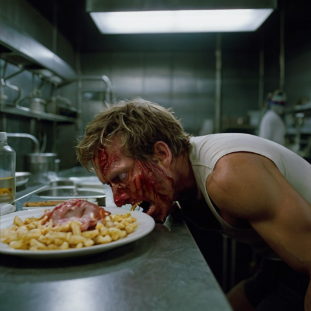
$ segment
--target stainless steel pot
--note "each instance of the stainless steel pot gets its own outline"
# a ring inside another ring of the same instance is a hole
[[[40,113],[45,112],[45,107],[46,101],[44,99],[40,98],[31,98],[30,101],[30,109],[35,112],[39,112]]]
[[[26,158],[26,169],[31,173],[30,180],[31,182],[36,183],[45,183],[51,181],[56,176],[55,169],[55,162],[57,155],[56,153],[30,153],[25,156]]]
[[[54,95],[50,100],[48,100],[46,107],[46,112],[54,114],[59,114],[59,109],[57,99]]]
[[[47,103],[46,108],[46,112],[50,113],[57,114],[69,117],[75,117],[77,116],[77,112],[76,108],[72,107],[71,101],[68,99],[64,97],[57,95],[58,96],[53,96]]]

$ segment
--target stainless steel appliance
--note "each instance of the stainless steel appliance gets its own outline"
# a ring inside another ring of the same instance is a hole
[[[30,153],[25,156],[26,164],[25,162],[26,168],[26,170],[30,172],[31,173],[30,180],[33,183],[45,183],[50,181],[56,178],[57,176],[55,172],[55,162],[57,155],[56,153]]]

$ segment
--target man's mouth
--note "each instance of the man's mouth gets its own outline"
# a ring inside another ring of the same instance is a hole
[[[151,211],[151,204],[147,201],[141,201],[143,202],[138,205],[143,209],[143,212],[149,214]]]

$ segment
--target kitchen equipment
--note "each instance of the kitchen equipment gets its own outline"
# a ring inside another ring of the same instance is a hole
[[[29,99],[30,103],[30,110],[34,111],[35,112],[40,113],[45,112],[45,108],[46,102],[44,99],[36,97],[37,98],[31,98]]]
[[[36,183],[45,183],[51,181],[51,179],[55,177],[55,160],[58,154],[54,153],[30,153],[25,156],[25,160],[26,168],[31,174],[30,179],[31,182]]]
[[[55,170],[56,176],[59,172],[60,164],[61,160],[59,159],[55,159]]]
[[[46,200],[65,200],[77,198],[83,199],[94,202],[97,201],[98,205],[105,206],[105,202],[106,194],[104,190],[97,189],[81,188],[77,188],[73,186],[62,186],[58,187],[53,187],[42,190],[36,193],[40,197]]]
[[[8,96],[4,94],[4,88],[6,87],[12,90],[17,92],[17,96],[16,97],[12,102],[15,106],[17,104],[16,103],[19,99],[21,95],[21,91],[20,88],[14,85],[10,84],[9,79],[21,73],[25,70],[23,65],[23,61],[14,53],[1,53],[0,56],[1,58],[5,59],[5,60],[2,73],[2,77],[0,77],[0,102],[7,105],[11,102],[8,100]],[[15,64],[19,67],[19,70],[7,76],[5,76],[8,63],[9,62],[11,62]]]
[[[55,114],[59,114],[59,112],[57,100],[55,96],[54,96],[49,100],[48,100],[46,108],[46,112],[49,113]]]
[[[7,133],[7,137],[15,138],[13,137],[20,138],[24,138],[31,139],[34,144],[34,149],[33,149],[35,153],[38,153],[40,149],[39,143],[38,139],[34,136],[30,134],[26,133]]]
[[[3,79],[0,79],[0,102],[6,105],[7,105],[11,104],[11,101],[8,100],[8,96],[4,94],[4,89],[5,87],[10,89],[18,93],[16,97],[12,102],[12,103],[14,106],[18,100],[19,99],[21,95],[21,91],[20,88],[7,82]]]
[[[68,186],[73,186],[71,187],[75,186],[75,183],[74,182],[67,178],[57,178],[56,180],[52,181],[49,183],[49,187],[53,187]]]
[[[48,101],[47,105],[46,110],[49,113],[57,114],[69,117],[75,117],[77,116],[77,112],[76,108],[73,107],[71,101],[68,99],[64,97],[57,95],[58,96],[54,96]]]
[[[73,107],[68,106],[63,104],[59,104],[59,114],[67,117],[75,118],[77,115],[77,109]]]
[[[103,189],[104,187],[102,183],[99,180],[97,176],[92,176],[90,177],[69,177],[69,180],[73,181],[76,186],[76,187],[85,188],[96,188]]]
[[[33,88],[29,95],[23,98],[19,99],[16,103],[16,105],[19,109],[26,110],[30,109],[32,111],[36,113],[44,113],[45,111],[46,100],[45,100],[39,96],[41,96],[41,89],[47,82],[45,75],[39,74],[40,82],[38,86],[36,88],[35,83],[35,70],[39,70],[37,66],[29,66],[25,68],[32,70],[32,76]],[[26,100],[27,100],[29,104],[29,108],[22,106],[21,103],[25,101]],[[40,72],[43,72],[46,76],[48,71],[41,70],[42,68],[40,66]]]
[[[19,187],[23,185],[26,185],[28,181],[31,174],[28,172],[16,172],[15,175],[16,183],[16,187]]]
[[[7,140],[7,132],[0,132],[0,205],[5,203],[15,205],[15,195],[16,191],[15,180],[16,154],[15,151],[8,145]]]

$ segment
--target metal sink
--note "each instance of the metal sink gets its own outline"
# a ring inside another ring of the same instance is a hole
[[[90,188],[90,189],[94,188],[99,189],[103,189],[103,184],[99,181],[97,177],[77,178],[79,177],[71,177],[69,178],[57,178],[56,180],[52,181],[49,183],[49,187],[69,186],[75,186],[79,188]]]
[[[99,189],[81,188],[77,188],[74,186],[60,186],[56,187],[49,187],[45,189],[38,191],[36,194],[40,197],[45,200],[65,200],[69,199],[78,198],[85,199],[93,202],[97,201],[98,205],[105,206],[105,199],[106,195],[104,191]]]
[[[70,186],[74,187],[75,185],[74,181],[71,180],[67,178],[60,178],[54,181],[52,181],[49,183],[49,187],[55,187]]]

